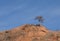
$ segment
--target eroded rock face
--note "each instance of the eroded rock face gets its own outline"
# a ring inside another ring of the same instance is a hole
[[[53,40],[55,38],[55,40],[57,40],[55,33],[52,32],[51,33],[49,33],[50,31],[46,29],[44,26],[38,26],[38,25],[30,25],[30,24],[23,25],[8,31],[5,31],[0,33],[0,41],[44,41],[44,38],[47,41]],[[50,36],[52,36],[50,37]],[[49,39],[51,39],[49,40]],[[53,34],[52,33],[53,33]],[[47,40],[46,39],[47,39]]]

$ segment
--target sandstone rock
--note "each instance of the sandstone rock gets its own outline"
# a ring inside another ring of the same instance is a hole
[[[0,41],[49,41],[52,40],[52,41],[55,40],[53,41],[57,40],[57,36],[55,35],[58,35],[52,32],[50,34],[50,31],[43,26],[41,24],[41,26],[29,24],[24,25],[20,26],[8,31],[5,31],[0,33]],[[60,36],[59,35],[59,37],[60,37]],[[48,40],[46,40],[46,39],[47,39]],[[49,39],[50,39],[51,40],[49,40]]]

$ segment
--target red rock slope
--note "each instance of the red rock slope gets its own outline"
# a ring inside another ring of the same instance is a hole
[[[54,40],[52,41],[57,41],[58,39],[56,35],[58,35],[54,32],[51,32],[43,26],[35,25],[28,24],[20,26],[8,31],[0,32],[0,41],[49,41]]]

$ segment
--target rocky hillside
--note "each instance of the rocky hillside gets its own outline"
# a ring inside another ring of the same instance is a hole
[[[43,26],[41,25],[37,25],[29,24],[25,24],[27,25],[23,25],[15,28],[11,30],[7,31],[0,32],[0,41],[60,41],[60,32],[58,31],[50,31]]]

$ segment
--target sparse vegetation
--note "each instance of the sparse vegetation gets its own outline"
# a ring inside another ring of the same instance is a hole
[[[34,19],[37,20],[38,20],[39,24],[36,24],[39,26],[41,22],[42,24],[44,20],[42,16],[38,16]]]
[[[22,27],[21,25],[22,28],[21,29],[19,28],[19,29],[12,30],[12,32],[11,31],[5,31],[6,32],[0,33],[0,41],[60,41],[60,32],[57,32],[57,33],[53,32],[52,31],[50,32],[42,26],[40,29],[38,26],[35,25],[26,25]],[[19,30],[20,29],[20,30]],[[16,31],[15,31],[16,30]]]

